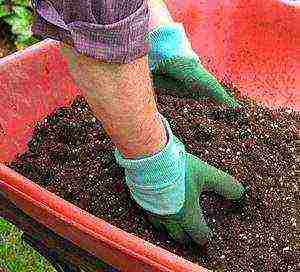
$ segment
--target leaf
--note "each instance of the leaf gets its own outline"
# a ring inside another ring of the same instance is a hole
[[[28,20],[30,20],[32,15],[30,11],[25,7],[19,6],[14,6],[13,9],[18,16],[24,20],[30,21]]]
[[[12,26],[14,24],[15,20],[14,16],[12,15],[10,15],[2,19],[5,21],[5,22]]]
[[[14,42],[18,50],[23,49],[36,43],[40,41],[40,40],[34,37],[30,27],[34,20],[34,14],[32,10],[31,0],[10,0],[9,5],[10,9],[8,8],[7,1],[3,0],[0,0],[0,20],[4,21],[11,26],[11,31]]]
[[[5,21],[12,26],[11,31],[15,34],[21,34],[28,33],[29,30],[30,32],[31,13],[30,11],[23,7],[13,7],[14,13],[9,16],[6,18],[4,18]]]
[[[4,21],[11,25],[11,32],[15,34],[21,34],[26,31],[27,31],[28,25],[24,24],[17,16],[11,16],[4,18]]]
[[[5,6],[7,5],[0,5],[0,18],[5,16],[9,15],[9,11],[7,7]]]
[[[12,2],[11,0],[12,4],[22,6],[30,6],[30,0],[12,0]]]
[[[17,40],[16,41],[20,43],[26,42],[30,37],[31,35],[32,34],[28,32],[17,36]]]
[[[40,42],[38,41],[41,41],[36,38],[32,36],[26,39],[26,36],[23,36],[19,37],[18,35],[17,42],[16,40],[15,44],[17,48],[17,50],[20,50],[30,46],[34,44]]]

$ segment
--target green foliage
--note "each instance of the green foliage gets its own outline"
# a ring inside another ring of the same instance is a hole
[[[5,271],[14,272],[54,272],[56,271],[47,260],[42,257],[41,255],[28,245],[22,240],[22,232],[13,225],[7,221],[0,217],[0,272],[2,267]]]
[[[35,43],[41,41],[35,37],[34,38],[30,28],[33,22],[34,15],[33,11],[31,7],[30,0],[0,0],[0,21],[2,20],[11,26],[11,33],[18,51],[19,50],[25,48]]]

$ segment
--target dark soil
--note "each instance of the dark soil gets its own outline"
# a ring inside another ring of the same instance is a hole
[[[209,101],[197,102],[196,100],[180,98],[169,95],[157,94],[158,109],[169,121],[174,134],[185,144],[187,151],[234,176],[251,190],[246,195],[246,205],[241,207],[212,193],[204,193],[201,200],[207,220],[216,235],[209,245],[207,255],[200,251],[184,248],[170,239],[165,233],[158,233],[145,219],[142,212],[131,199],[125,185],[123,169],[116,164],[113,154],[114,146],[100,123],[93,115],[84,98],[78,97],[70,107],[59,108],[36,126],[32,139],[28,144],[28,151],[19,155],[9,166],[43,187],[87,211],[130,233],[134,234],[200,265],[219,271],[241,272],[252,271],[272,272],[279,271],[299,271],[300,253],[299,232],[296,228],[296,219],[299,215],[299,209],[295,206],[299,196],[297,185],[296,170],[300,160],[296,158],[297,125],[299,121],[299,115],[288,109],[272,111],[248,102],[244,111],[229,111]]]

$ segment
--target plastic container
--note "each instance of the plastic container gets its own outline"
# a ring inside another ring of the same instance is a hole
[[[298,21],[300,10],[297,5],[288,5],[283,1],[172,1],[168,0],[168,4],[172,14],[176,19],[184,23],[193,46],[205,65],[221,79],[226,76],[242,89],[244,93],[269,106],[288,105],[299,111],[300,78],[296,76],[299,72],[299,41],[300,33]],[[117,228],[102,220],[93,216],[51,193],[0,163],[0,191],[26,213],[62,236],[88,251],[107,263],[123,271],[137,272],[144,271],[208,271],[203,268]],[[75,85],[68,71],[66,60],[58,53],[61,43],[49,39],[0,60],[0,162],[10,161],[18,154],[24,151],[36,122],[50,113],[57,107],[68,105],[80,91]],[[264,90],[261,86],[268,87],[268,93],[262,96]],[[271,85],[270,76],[274,77]]]
[[[30,216],[70,241],[98,257],[106,263],[124,271],[136,272],[145,271],[207,271],[207,270],[150,243],[119,229],[100,219],[95,217],[39,186],[7,167],[0,163],[0,192],[20,209]],[[58,53],[61,43],[48,39],[31,47],[0,60],[0,85],[1,93],[0,106],[1,110],[0,119],[2,130],[0,137],[0,158],[1,162],[12,160],[18,152],[23,152],[27,142],[37,121],[44,117],[58,107],[69,104],[79,92],[68,73],[66,60]]]
[[[88,251],[107,263],[124,271],[206,271],[198,266],[115,227],[100,219],[93,216],[37,185],[0,163],[0,191],[26,213],[62,236]],[[19,152],[23,151],[37,121],[51,112],[57,107],[69,104],[79,92],[68,73],[66,60],[62,58],[59,52],[60,43],[52,40],[48,39],[24,50],[0,60],[0,85],[1,93],[0,106],[2,110],[0,114],[0,121],[2,128],[0,136],[0,158],[2,162],[11,160]]]
[[[166,0],[167,5],[174,20],[183,23],[190,39],[194,50],[199,56],[203,64],[221,80],[225,78],[234,83],[241,91],[245,95],[271,108],[288,106],[296,111],[300,111],[300,1],[276,0],[208,0],[204,1],[184,0]]]

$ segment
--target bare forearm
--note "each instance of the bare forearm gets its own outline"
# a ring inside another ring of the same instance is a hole
[[[165,131],[159,117],[152,88],[148,66],[148,61],[146,56],[135,61],[129,64],[115,64],[107,63],[91,58],[85,56],[81,54],[77,56],[71,47],[62,47],[62,53],[67,59],[71,73],[76,83],[86,95],[87,99],[95,114],[102,122],[105,129],[118,149],[128,158],[134,158],[140,155],[150,155],[155,153],[163,148],[166,142],[166,138]]]

